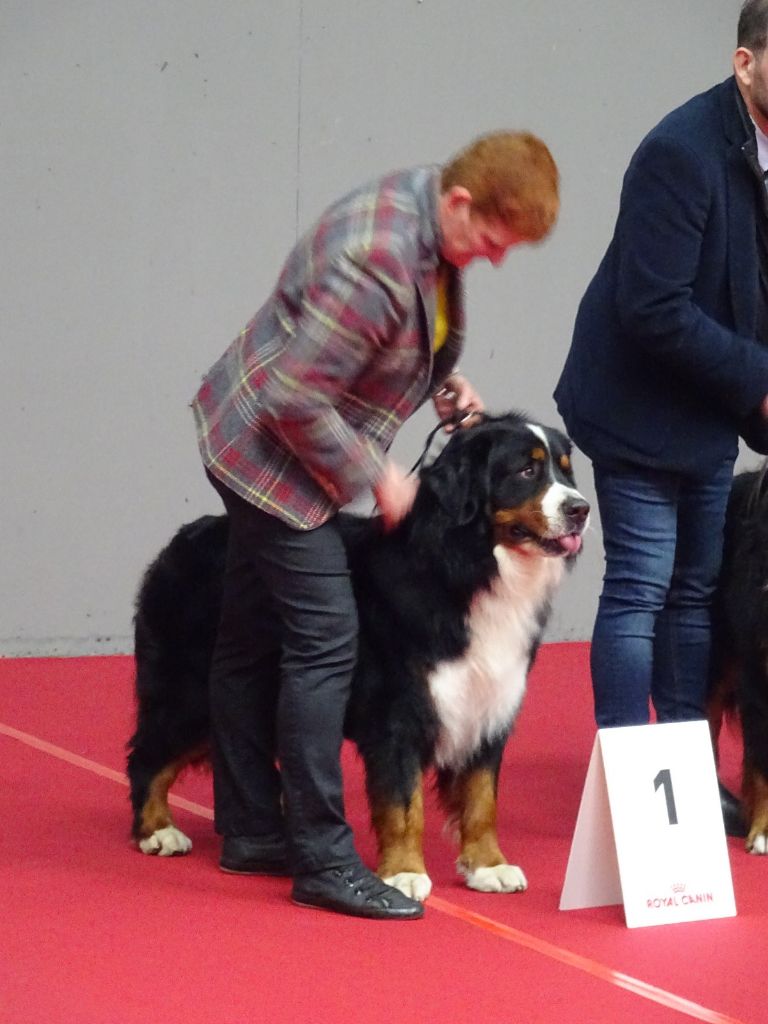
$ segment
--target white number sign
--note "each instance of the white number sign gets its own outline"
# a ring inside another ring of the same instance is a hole
[[[580,807],[559,908],[567,909],[623,903],[628,927],[735,916],[736,910],[713,755],[707,722],[697,721],[604,729],[597,731]]]

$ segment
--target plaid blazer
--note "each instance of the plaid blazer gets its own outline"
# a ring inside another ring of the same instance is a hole
[[[432,354],[440,241],[437,211],[439,167],[423,167],[394,173],[358,189],[336,202],[292,250],[271,296],[207,374],[192,404],[203,462],[212,474],[244,499],[301,530],[317,527],[381,475],[387,450],[403,421],[435,391],[454,368],[463,343],[464,316],[461,274],[452,270],[449,281],[450,334],[437,354]]]

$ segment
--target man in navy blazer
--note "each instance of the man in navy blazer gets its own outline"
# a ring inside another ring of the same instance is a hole
[[[640,144],[625,175],[614,236],[578,310],[571,348],[554,396],[570,435],[592,461],[604,538],[606,570],[593,637],[591,663],[597,723],[600,727],[647,723],[650,698],[660,722],[704,717],[710,654],[710,608],[721,559],[724,517],[740,433],[755,449],[768,452],[768,205],[764,176],[768,162],[768,0],[747,0],[740,13],[733,77],[685,103],[662,120]]]

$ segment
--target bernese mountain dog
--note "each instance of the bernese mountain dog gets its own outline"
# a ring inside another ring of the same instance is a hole
[[[747,830],[746,849],[755,854],[768,854],[768,460],[761,469],[738,474],[734,477],[727,511],[723,563],[714,605],[713,628],[713,684],[709,702],[709,718],[715,751],[724,716],[732,715],[740,722],[743,740],[742,796]]]
[[[458,867],[468,886],[486,892],[514,892],[527,888],[523,870],[507,862],[496,837],[497,789],[503,750],[524,696],[526,681],[559,582],[581,548],[590,508],[574,484],[569,440],[561,433],[512,412],[454,432],[437,458],[422,471],[413,509],[395,530],[384,532],[377,517],[340,516],[360,615],[359,655],[344,729],[364,760],[368,803],[379,849],[378,875],[414,898],[425,899],[432,888],[422,852],[423,810],[422,779],[433,768],[440,802],[457,829],[460,846]],[[129,744],[128,766],[134,837],[142,852],[164,856],[188,852],[192,843],[172,822],[167,794],[182,768],[205,757],[209,731],[207,677],[215,636],[227,537],[227,517],[206,516],[182,527],[147,570],[137,598],[135,621],[137,725]]]

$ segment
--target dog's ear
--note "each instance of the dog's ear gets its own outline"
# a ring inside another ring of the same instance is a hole
[[[462,526],[472,521],[478,510],[478,499],[471,485],[471,475],[463,465],[444,464],[439,466],[433,466],[431,471],[422,478],[421,487],[431,494],[452,525]]]
[[[441,453],[432,465],[422,472],[420,487],[425,497],[429,496],[444,514],[450,526],[465,526],[472,522],[485,507],[488,496],[488,444],[477,444],[479,438],[475,437],[472,444],[467,443],[467,439],[458,435]]]

